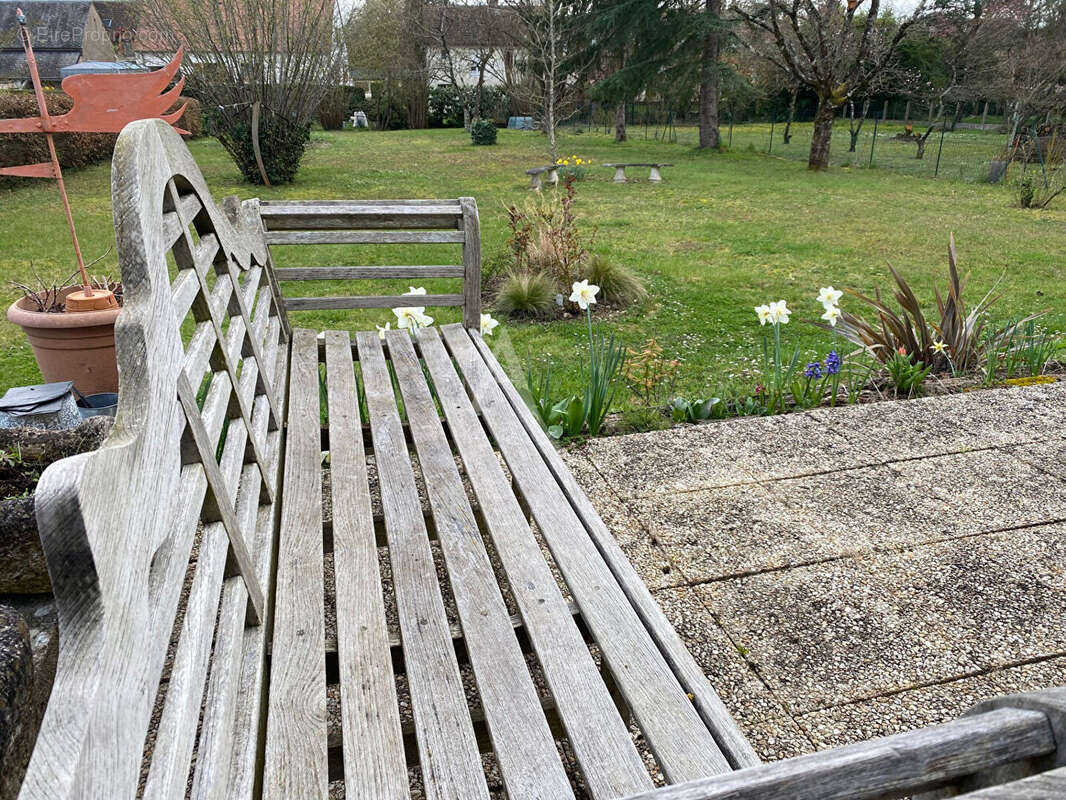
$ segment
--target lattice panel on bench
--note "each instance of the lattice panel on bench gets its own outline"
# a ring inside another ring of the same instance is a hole
[[[183,438],[183,463],[201,463],[208,485],[201,519],[206,523],[221,524],[229,541],[228,572],[239,571],[247,587],[249,615],[257,625],[262,619],[266,604],[248,546],[249,532],[242,529],[235,513],[236,482],[225,480],[216,457],[222,435],[233,436],[233,425],[241,425],[247,441],[246,458],[258,466],[260,501],[271,503],[277,486],[264,453],[264,446],[252,423],[252,406],[256,398],[263,397],[268,405],[268,430],[278,429],[280,417],[276,392],[272,386],[261,342],[263,318],[278,314],[263,264],[254,264],[242,274],[241,266],[221,248],[210,214],[194,192],[181,193],[174,179],[169,180],[164,201],[164,225],[178,271],[173,283],[176,319],[182,319],[191,311],[196,324],[177,383],[177,394],[187,421]],[[206,392],[224,395],[216,401],[225,404],[225,417],[208,426],[197,402],[197,391],[206,374],[211,379]],[[255,387],[251,396],[240,390],[242,369],[254,370]],[[258,302],[267,304],[268,315],[261,314],[258,326],[249,311]],[[218,276],[212,287],[208,279],[210,270]]]

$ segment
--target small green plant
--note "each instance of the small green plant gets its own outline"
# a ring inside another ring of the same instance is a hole
[[[626,354],[624,346],[617,342],[614,335],[607,337],[599,330],[594,331],[591,322],[591,310],[586,308],[589,330],[589,357],[587,365],[583,365],[583,376],[585,380],[584,405],[589,433],[593,436],[598,435],[613,402],[616,388],[616,380],[624,365]]]
[[[1018,334],[1018,343],[1012,351],[1012,367],[1008,372],[1008,377],[1013,377],[1014,370],[1019,366],[1023,366],[1029,376],[1037,376],[1042,374],[1058,348],[1061,340],[1061,335],[1038,328],[1034,320],[1026,320]]]
[[[718,397],[690,400],[677,396],[671,403],[671,416],[675,421],[693,423],[706,420],[725,415],[716,412],[726,410]]]
[[[885,365],[897,394],[905,394],[909,397],[919,395],[923,384],[932,367],[919,360],[914,359],[901,348]]]
[[[470,130],[472,145],[479,146],[495,145],[497,141],[497,129],[495,124],[492,120],[482,119],[473,120]]]
[[[527,272],[518,272],[507,275],[500,287],[495,298],[495,305],[501,313],[513,316],[528,316],[532,317],[543,316],[551,312],[555,306],[557,293],[551,280],[541,273]]]
[[[1031,176],[1026,176],[1019,181],[1018,190],[1018,194],[1019,206],[1024,209],[1032,208],[1034,201],[1036,192],[1036,188]]]
[[[550,436],[556,439],[577,436],[582,432],[587,418],[587,414],[582,399],[575,396],[571,396],[558,401],[553,401],[551,383],[551,365],[548,361],[539,370],[530,365],[526,371],[526,385],[531,407]]]
[[[638,276],[628,268],[599,254],[589,256],[584,271],[590,282],[600,287],[606,302],[613,305],[626,306],[647,299],[647,291]]]
[[[665,396],[669,391],[679,369],[679,361],[675,359],[667,359],[662,348],[654,338],[648,340],[641,350],[628,349],[626,361],[622,371],[623,380],[644,407],[654,408],[663,405]]]

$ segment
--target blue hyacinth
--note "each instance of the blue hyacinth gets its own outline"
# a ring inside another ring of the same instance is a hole
[[[825,370],[827,375],[834,375],[840,372],[842,360],[835,350],[829,352],[825,360]]]
[[[819,379],[822,375],[822,366],[820,362],[809,362],[806,366],[804,373],[804,376],[809,379]]]

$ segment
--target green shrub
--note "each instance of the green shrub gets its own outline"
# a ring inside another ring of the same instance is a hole
[[[620,306],[626,306],[646,299],[647,291],[638,276],[628,268],[601,255],[595,254],[587,259],[582,277],[587,277],[590,282],[600,287],[605,302]]]
[[[556,292],[552,282],[541,273],[520,272],[509,274],[504,280],[497,294],[495,302],[497,308],[503,313],[515,316],[542,316],[554,309]]]
[[[324,130],[341,130],[345,121],[350,103],[350,88],[342,86],[333,86],[326,92],[317,109],[317,119]]]
[[[493,145],[497,142],[497,129],[493,120],[479,119],[473,122],[471,126],[471,139],[474,146]]]
[[[185,111],[176,123],[177,127],[189,132],[192,138],[203,136],[202,109],[201,104],[196,98],[181,96],[175,105],[179,108],[182,104],[186,105]]]
[[[1031,177],[1027,176],[1020,181],[1018,190],[1019,196],[1019,204],[1021,208],[1032,208],[1035,196],[1035,187]]]
[[[259,119],[259,145],[267,176],[271,184],[289,183],[294,179],[304,152],[310,139],[310,124],[296,125],[264,108]],[[234,118],[230,121],[215,113],[205,111],[205,116],[211,120],[211,130],[236,163],[245,179],[254,184],[261,184],[262,180],[252,147],[250,114]]]

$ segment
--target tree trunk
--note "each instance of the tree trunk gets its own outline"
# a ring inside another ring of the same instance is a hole
[[[829,161],[832,131],[835,113],[835,108],[827,98],[820,97],[814,121],[814,125],[809,157],[808,168],[812,170],[826,170],[829,166]]]
[[[906,103],[904,117],[904,125],[908,124],[910,120],[911,101],[909,98]]]
[[[963,116],[963,108],[961,103],[956,103],[955,109],[949,129],[953,132],[956,130],[958,124],[961,120]]]
[[[624,102],[621,102],[616,105],[615,114],[615,142],[619,143],[627,141],[626,121],[626,106]]]
[[[783,141],[785,145],[789,145],[792,136],[791,129],[791,125],[794,120],[797,100],[798,88],[793,86],[791,93],[789,114],[783,134]]]
[[[989,103],[986,99],[984,102],[981,119],[982,128],[986,123],[989,107]]]
[[[705,0],[704,10],[708,27],[704,37],[700,68],[699,99],[699,149],[719,148],[720,144],[719,121],[719,86],[718,65],[720,50],[719,18],[722,10],[722,0]]]

